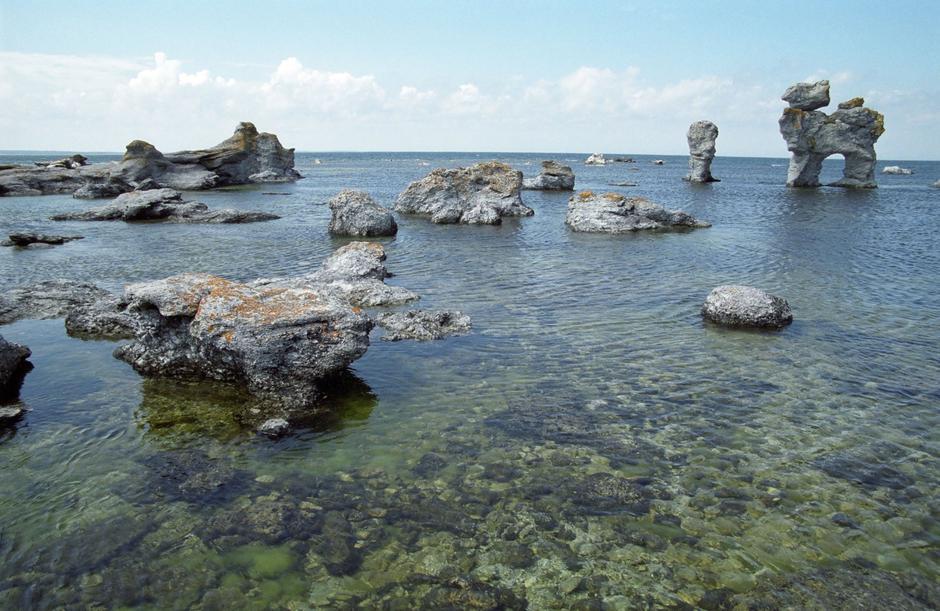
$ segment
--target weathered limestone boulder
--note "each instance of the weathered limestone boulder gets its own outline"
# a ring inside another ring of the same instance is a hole
[[[471,325],[470,317],[462,312],[454,310],[431,311],[417,310],[404,312],[385,313],[378,316],[376,323],[386,331],[382,338],[386,341],[399,341],[405,339],[411,339],[424,341],[441,339],[447,336],[469,332]]]
[[[134,337],[136,329],[135,319],[127,311],[127,304],[123,298],[109,294],[103,294],[96,300],[71,306],[65,316],[65,325],[66,331],[69,336],[87,339],[107,339],[111,340],[130,339]]]
[[[898,166],[885,166],[882,171],[883,174],[900,175],[911,175],[914,173],[912,169],[905,168]]]
[[[790,87],[782,98],[790,104],[779,121],[780,130],[792,155],[789,166],[787,184],[791,187],[817,187],[823,160],[832,154],[841,154],[846,158],[843,178],[831,186],[873,188],[877,186],[874,179],[876,156],[874,145],[884,131],[884,118],[881,113],[864,107],[861,99],[844,104],[850,107],[837,109],[831,115],[815,110],[829,103],[828,80],[812,84],[802,83]]]
[[[24,248],[35,244],[46,245],[60,245],[70,241],[83,239],[83,236],[70,236],[50,235],[33,232],[21,232],[9,234],[9,238],[0,243],[3,246],[12,246]]]
[[[617,193],[595,194],[587,190],[573,196],[569,200],[565,222],[574,232],[627,233],[642,230],[670,230],[703,227],[710,227],[709,223],[697,220],[685,212],[668,210],[641,197],[633,197],[629,198]]]
[[[839,103],[838,106],[839,109],[850,109],[864,106],[864,98],[860,97],[855,97],[843,102]]]
[[[537,177],[523,180],[523,189],[532,190],[574,190],[575,176],[570,166],[563,165],[551,160],[541,162],[542,169],[540,173]]]
[[[47,319],[62,318],[75,308],[88,306],[100,300],[112,297],[110,293],[90,283],[65,280],[44,281],[33,285],[7,290],[0,294],[0,324],[6,324],[22,319]]]
[[[209,189],[221,185],[220,177],[214,172],[196,163],[175,163],[165,156],[150,143],[140,140],[135,140],[127,145],[123,158],[110,173],[108,181],[104,187],[89,185],[83,188],[83,193],[97,189],[103,190],[117,188],[121,185],[128,185],[128,191],[141,182],[148,180],[161,187],[190,191]]]
[[[603,153],[593,153],[583,162],[587,165],[606,165],[608,162],[605,157]]]
[[[702,314],[705,319],[718,324],[731,327],[778,328],[792,323],[793,317],[789,305],[785,299],[770,294],[760,289],[748,286],[732,285],[724,285],[713,289],[706,299],[702,309]]]
[[[16,398],[23,378],[31,367],[27,361],[32,352],[26,347],[15,343],[9,342],[0,335],[0,400]],[[20,416],[20,408],[10,408],[0,411],[0,421]]]
[[[390,211],[376,203],[372,197],[364,192],[345,189],[330,199],[329,204],[332,214],[329,229],[330,233],[337,235],[366,237],[391,236],[397,234],[397,225]]]
[[[500,224],[502,217],[529,216],[535,212],[522,203],[520,193],[522,185],[522,174],[503,163],[493,161],[476,164],[468,168],[446,169],[436,169],[423,179],[411,183],[396,201],[395,210],[405,214],[428,215],[433,223],[496,224]]]
[[[712,176],[710,169],[711,164],[716,152],[716,141],[719,133],[716,125],[709,121],[696,121],[690,125],[687,135],[687,139],[690,151],[689,167],[690,172],[686,179],[691,182],[700,183],[716,182],[719,180]]]
[[[50,167],[72,169],[87,165],[87,157],[80,154],[76,154],[59,160],[34,162],[34,165],[41,167]]]
[[[14,165],[0,167],[0,196],[28,196],[72,193],[88,183],[105,181],[113,164],[103,163],[68,168],[55,166]]]
[[[183,201],[181,193],[173,189],[164,188],[141,191],[134,191],[120,195],[111,203],[84,211],[54,215],[50,219],[58,221],[108,221],[119,220],[129,222],[158,220],[177,223],[245,223],[272,220],[280,218],[276,215],[258,211],[247,211],[232,209],[210,210],[204,203],[192,201]]]

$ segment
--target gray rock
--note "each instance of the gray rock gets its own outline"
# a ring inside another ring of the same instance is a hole
[[[784,94],[783,99],[790,102],[790,107],[785,109],[779,121],[780,130],[792,155],[789,166],[787,184],[791,187],[817,187],[823,160],[834,153],[845,156],[845,165],[842,179],[832,185],[856,188],[873,188],[877,186],[874,179],[876,156],[874,145],[884,131],[884,118],[881,113],[861,106],[854,106],[837,110],[830,115],[815,109],[828,103],[828,81],[812,84],[801,83],[792,87]]]
[[[0,168],[0,196],[27,196],[72,193],[90,182],[99,182],[107,180],[108,173],[115,163],[102,163],[76,167],[72,169],[53,166],[39,167],[32,165],[13,165]]]
[[[936,188],[940,188],[940,180],[938,180],[932,184],[932,187]]]
[[[65,318],[65,324],[66,332],[71,336],[86,339],[106,339],[110,340],[131,339],[135,336],[135,325],[134,318],[126,312],[127,304],[119,297],[108,294],[97,300],[87,303],[78,304],[69,309]]]
[[[826,106],[830,103],[829,86],[829,80],[823,80],[812,83],[807,83],[803,82],[792,85],[785,92],[781,98],[788,103],[789,107],[805,111],[812,111]]]
[[[654,160],[651,162],[653,165],[657,165],[661,166],[665,164],[665,161],[661,159],[656,159],[658,160]]]
[[[375,322],[386,331],[382,338],[386,341],[399,341],[405,339],[411,339],[424,341],[441,339],[447,336],[469,332],[471,325],[470,317],[462,312],[453,310],[433,311],[413,310],[406,312],[386,313],[379,315]]]
[[[882,171],[883,174],[902,175],[911,175],[914,173],[913,170],[907,168],[903,168],[899,166],[885,166]]]
[[[62,318],[74,309],[81,307],[88,307],[101,300],[113,298],[111,294],[93,284],[59,279],[41,282],[33,285],[21,287],[5,291],[0,297],[0,324],[6,324],[22,319],[45,319]]]
[[[34,165],[41,167],[53,167],[69,169],[75,169],[79,167],[87,165],[87,157],[80,154],[75,154],[69,157],[52,161],[45,161],[35,162]]]
[[[192,201],[183,201],[181,193],[173,189],[163,188],[149,190],[137,191],[121,194],[111,203],[84,211],[54,215],[50,219],[58,221],[107,221],[120,220],[128,222],[158,220],[177,223],[205,223],[209,224],[257,222],[278,219],[277,215],[256,211],[245,211],[233,209],[224,209],[210,210],[204,203]]]
[[[704,302],[701,312],[705,319],[721,325],[735,327],[778,328],[792,323],[793,316],[789,305],[785,299],[769,294],[758,288],[736,285],[724,285],[713,289]]]
[[[21,404],[15,403],[7,405],[0,405],[0,425],[3,425],[14,422],[20,418],[25,412]]]
[[[27,247],[34,244],[60,245],[70,241],[83,239],[83,236],[68,236],[52,235],[30,232],[23,232],[9,234],[9,239],[4,241],[0,245],[6,246]]]
[[[397,234],[397,225],[391,213],[385,208],[376,203],[374,199],[365,192],[344,189],[328,201],[332,216],[329,228],[330,233],[337,235],[366,237],[385,236],[391,236]]]
[[[446,169],[436,169],[423,179],[413,182],[398,197],[395,208],[398,213],[428,215],[433,223],[499,224],[504,216],[530,216],[535,212],[522,203],[520,193],[522,185],[522,174],[503,163],[495,161],[476,164],[468,168]]]
[[[271,418],[264,421],[257,429],[260,434],[273,438],[281,437],[290,430],[290,424],[285,418]]]
[[[101,182],[89,182],[84,185],[75,191],[72,196],[77,199],[108,199],[116,197],[121,194],[135,189],[133,186],[118,179],[110,178]]]
[[[603,153],[593,153],[583,162],[587,165],[606,165],[608,162],[605,157]]]
[[[18,394],[20,385],[23,377],[30,367],[26,360],[31,356],[31,351],[26,347],[15,343],[9,342],[0,335],[0,399],[15,399]],[[14,418],[19,415],[19,411],[14,414],[12,408],[5,418]],[[0,415],[0,421],[5,417]]]
[[[570,166],[562,165],[554,161],[548,160],[541,163],[542,168],[540,174],[535,178],[523,180],[523,189],[534,190],[574,190],[575,176]]]
[[[860,97],[855,97],[849,100],[838,104],[838,109],[850,109],[864,106],[864,98]]]
[[[703,227],[710,227],[709,223],[701,221],[682,211],[671,211],[640,197],[628,198],[617,193],[595,194],[588,190],[572,196],[569,200],[565,222],[572,230],[581,232],[626,233],[641,230],[664,230]]]
[[[716,125],[709,121],[696,121],[690,125],[687,135],[687,139],[690,151],[689,167],[690,172],[686,179],[691,182],[700,183],[717,182],[710,172],[710,167],[716,151],[716,141],[719,133]]]
[[[622,187],[633,187],[637,186],[637,183],[632,181],[622,181],[620,182],[612,182],[608,183],[609,186]]]

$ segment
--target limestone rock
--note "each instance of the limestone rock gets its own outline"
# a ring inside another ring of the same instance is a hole
[[[88,306],[100,300],[111,298],[111,294],[93,284],[60,279],[45,281],[33,285],[10,289],[0,295],[0,324],[6,324],[22,319],[45,319],[62,318],[75,308]]]
[[[26,347],[15,343],[9,342],[0,335],[0,399],[15,399],[18,394],[23,375],[31,368],[27,361],[32,352]],[[4,415],[0,412],[0,420],[16,418],[19,414],[19,409],[15,413],[12,409]]]
[[[713,289],[706,299],[702,309],[702,316],[708,320],[724,326],[737,327],[778,328],[790,324],[793,318],[789,305],[785,299],[770,294],[758,288],[738,285],[724,285]]]
[[[932,184],[932,187],[936,188],[940,188],[940,180],[938,180]]]
[[[135,333],[135,319],[126,311],[127,303],[117,296],[107,294],[92,302],[76,304],[67,311],[65,318],[65,326],[67,334],[71,336],[86,339],[107,339],[111,340],[132,339]]]
[[[653,165],[657,165],[661,166],[665,164],[665,161],[661,159],[656,159],[658,160],[654,160],[651,162]]]
[[[399,341],[404,339],[427,340],[436,340],[452,335],[466,333],[471,329],[471,321],[469,316],[459,311],[449,310],[435,311],[412,310],[405,312],[387,313],[380,315],[377,319],[377,324],[386,331],[382,338],[386,341]]]
[[[423,179],[413,182],[398,197],[395,207],[396,211],[406,214],[428,215],[433,223],[499,224],[503,216],[530,216],[535,212],[522,203],[520,193],[522,185],[522,174],[503,163],[494,161],[475,164],[468,168],[446,169],[436,169]]]
[[[595,194],[589,191],[584,191],[571,197],[569,201],[565,222],[572,230],[581,232],[626,233],[641,230],[665,230],[700,227],[710,227],[709,223],[701,221],[682,211],[671,211],[640,197],[628,198],[617,193]]]
[[[102,163],[70,168],[52,166],[16,165],[0,168],[0,196],[27,196],[72,193],[90,182],[99,182],[107,180],[108,174],[114,163]]]
[[[583,162],[587,165],[605,165],[608,163],[603,153],[593,153]]]
[[[905,168],[898,166],[885,166],[882,171],[883,174],[900,175],[911,175],[914,173],[912,169]]]
[[[874,144],[884,131],[884,116],[876,111],[852,104],[850,108],[840,108],[829,115],[816,109],[829,103],[828,81],[821,81],[813,84],[801,83],[789,88],[782,98],[790,103],[790,107],[785,109],[779,121],[780,130],[792,155],[789,166],[787,184],[791,187],[817,187],[823,160],[832,154],[841,154],[846,158],[843,178],[832,186],[860,188],[873,188],[877,186],[874,180],[874,170],[876,159]]]
[[[51,235],[32,232],[9,233],[9,239],[4,241],[0,245],[4,246],[27,247],[34,244],[53,245],[60,245],[70,241],[83,239],[83,236],[69,236]]]
[[[803,82],[792,85],[785,92],[781,98],[788,103],[789,107],[805,111],[812,111],[826,106],[830,103],[829,86],[829,80],[822,80],[814,83],[807,83]]]
[[[282,418],[269,418],[259,425],[257,431],[261,434],[273,438],[281,437],[289,431],[290,425],[286,419]]]
[[[332,214],[329,230],[332,234],[338,235],[367,237],[384,236],[391,236],[397,234],[397,225],[391,213],[385,208],[376,203],[374,199],[365,192],[345,189],[330,199],[329,204]]]
[[[690,151],[689,167],[690,172],[686,179],[691,182],[700,183],[717,182],[710,172],[710,167],[716,151],[716,141],[719,133],[716,125],[709,121],[697,121],[691,124],[687,133],[687,139]]]
[[[88,182],[74,192],[72,196],[77,199],[111,199],[129,191],[134,190],[134,187],[117,178],[109,178],[101,182]]]
[[[524,179],[522,188],[532,190],[574,190],[575,176],[572,170],[569,166],[562,165],[554,161],[548,160],[542,162],[542,168],[540,173],[537,177],[530,179]]]
[[[864,106],[864,98],[860,97],[854,97],[854,98],[838,104],[838,108],[845,110]]]
[[[120,195],[111,203],[84,211],[54,215],[50,219],[58,221],[105,221],[120,220],[128,222],[161,220],[178,223],[243,223],[273,220],[281,217],[264,212],[230,209],[210,210],[204,203],[192,201],[183,201],[181,193],[173,189],[163,188],[141,191],[134,191]]]

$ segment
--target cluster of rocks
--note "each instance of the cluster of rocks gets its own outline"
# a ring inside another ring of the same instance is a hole
[[[257,211],[246,211],[234,209],[224,209],[210,210],[204,203],[193,201],[183,201],[181,192],[168,188],[155,189],[125,193],[118,196],[111,203],[79,212],[65,213],[52,216],[50,220],[61,221],[113,221],[118,220],[127,222],[144,221],[164,221],[176,223],[208,223],[213,224],[244,223],[273,220],[281,217],[273,214]]]
[[[260,133],[252,123],[243,122],[238,125],[233,136],[212,148],[164,154],[145,141],[136,140],[128,144],[122,160],[117,162],[90,164],[80,155],[39,165],[14,165],[0,167],[0,195],[37,195],[71,193],[80,198],[94,198],[113,197],[133,190],[146,183],[149,188],[165,187],[183,190],[199,190],[225,186],[253,183],[294,181],[301,176],[294,168],[294,151],[283,147],[275,134]]]
[[[530,190],[574,190],[575,176],[570,166],[563,165],[551,160],[541,162],[541,171],[537,177],[523,180],[523,189]]]
[[[61,245],[71,241],[83,239],[83,236],[70,236],[52,235],[35,232],[18,232],[9,234],[8,239],[0,242],[0,246],[26,248],[34,245],[47,246]]]
[[[716,141],[719,133],[716,125],[709,121],[697,121],[691,124],[687,133],[687,139],[690,151],[689,168],[690,172],[686,179],[691,182],[700,183],[719,182],[711,173],[710,168],[716,152]]]
[[[573,231],[621,234],[644,230],[669,230],[710,227],[709,223],[701,221],[682,211],[672,211],[641,197],[629,197],[616,193],[596,194],[590,191],[582,191],[569,199],[565,222]]]
[[[345,189],[329,200],[329,206],[331,210],[331,220],[329,226],[330,233],[337,235],[361,237],[394,236],[397,232],[397,224],[391,212],[377,203],[370,195],[365,192]]]
[[[832,154],[841,154],[846,158],[843,178],[830,186],[873,188],[877,186],[874,179],[876,156],[874,144],[884,132],[884,118],[881,113],[865,107],[863,98],[855,98],[840,104],[838,109],[829,115],[818,110],[830,104],[829,82],[825,80],[812,83],[799,83],[789,87],[781,98],[789,104],[779,121],[780,131],[792,155],[788,170],[787,187],[817,187],[823,160]]]
[[[914,173],[913,170],[899,166],[885,166],[882,171],[883,174],[898,175],[911,175]]]
[[[476,164],[467,168],[437,169],[424,178],[410,184],[396,199],[395,210],[400,213],[429,216],[432,223],[500,224],[503,217],[531,216],[535,211],[523,204],[520,193],[522,186],[522,173],[501,162],[493,161]]]

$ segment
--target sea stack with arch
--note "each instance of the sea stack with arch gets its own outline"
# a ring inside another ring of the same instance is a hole
[[[689,175],[684,179],[694,183],[702,183],[719,182],[719,179],[714,178],[709,170],[716,151],[716,141],[719,133],[716,125],[710,121],[696,121],[690,125],[687,136],[690,153],[689,166]]]
[[[779,121],[780,130],[792,155],[788,169],[787,187],[820,187],[819,177],[823,160],[831,155],[840,154],[846,159],[842,179],[830,185],[853,188],[877,188],[874,177],[876,157],[874,145],[884,131],[884,116],[877,111],[864,107],[864,100],[858,97],[839,104],[838,109],[829,115],[818,110],[830,104],[829,81],[824,80],[813,83],[798,83],[788,88],[781,98],[789,104]]]

